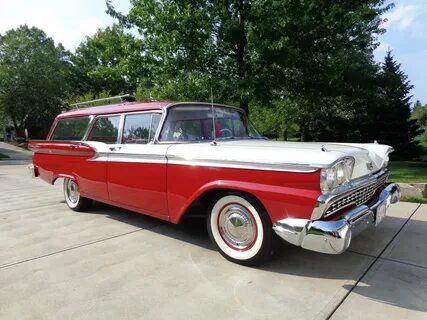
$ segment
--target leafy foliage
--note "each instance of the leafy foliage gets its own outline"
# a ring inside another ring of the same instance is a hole
[[[382,109],[371,115],[375,118],[375,125],[374,129],[380,142],[391,145],[397,150],[393,153],[394,158],[405,159],[410,159],[419,155],[420,151],[419,147],[413,139],[422,132],[416,120],[410,119],[411,115],[410,100],[411,99],[410,92],[413,86],[409,82],[404,72],[400,70],[400,66],[394,59],[389,50],[386,56],[379,75],[380,81],[380,97],[382,105]]]
[[[56,78],[54,82],[43,82],[50,90],[40,87],[26,94],[23,88],[31,87],[36,78],[27,79],[21,88],[24,102],[14,102],[12,96],[5,96],[2,101],[13,102],[9,110],[4,107],[4,112],[24,128],[33,117],[51,117],[60,110],[35,104],[31,99],[38,92],[44,92],[56,102],[49,104],[58,106],[62,97],[68,97],[70,102],[133,92],[142,100],[156,99],[189,101],[212,101],[240,106],[248,112],[259,129],[267,136],[320,141],[346,141],[369,142],[375,140],[393,145],[399,157],[417,157],[418,150],[412,138],[420,132],[414,120],[410,119],[410,82],[389,53],[383,66],[373,62],[373,51],[377,45],[377,36],[384,32],[381,26],[382,14],[392,6],[383,0],[338,1],[322,0],[293,1],[243,0],[154,0],[132,1],[129,13],[125,15],[115,10],[110,0],[106,0],[107,12],[119,22],[85,39],[72,56],[43,35],[38,37],[28,31],[26,36],[16,34],[0,40],[10,45],[22,46],[23,58],[7,61],[0,56],[0,70],[11,82],[14,74],[30,74],[31,68],[36,69],[35,77],[44,79],[42,64],[48,64]],[[57,52],[57,56],[38,63],[33,49],[39,46]],[[423,110],[420,105],[412,116],[423,126]],[[9,72],[9,63],[23,60],[22,66]],[[17,88],[6,83],[2,86],[19,97]],[[19,105],[31,106],[33,114],[21,112],[29,107],[14,107]],[[44,38],[43,45],[34,43],[34,37]],[[59,87],[63,88],[57,92],[49,91]],[[8,48],[2,45],[2,52]],[[56,70],[63,76],[55,75]]]
[[[63,100],[69,93],[68,77],[71,71],[69,61],[70,55],[60,44],[56,46],[51,38],[48,38],[42,30],[35,28],[30,28],[24,25],[16,29],[7,31],[5,35],[0,37],[0,108],[11,120],[19,137],[24,135],[24,129],[28,128],[30,132],[41,132],[41,136],[45,135],[53,118],[61,111],[61,105]]]
[[[73,82],[76,95],[83,95],[90,91],[94,96],[98,96],[102,92],[106,92],[110,95],[115,95],[126,92],[135,92],[137,86],[143,79],[148,77],[149,72],[144,62],[144,58],[141,54],[142,42],[131,35],[125,33],[121,27],[117,25],[100,30],[92,37],[87,37],[80,45],[77,49],[71,60],[74,65],[74,80]]]
[[[422,127],[424,131],[424,135],[427,135],[427,109],[427,105],[422,105],[420,101],[417,101],[414,106],[414,110],[412,114],[411,118],[416,120],[418,124]],[[423,139],[427,141],[427,136]]]

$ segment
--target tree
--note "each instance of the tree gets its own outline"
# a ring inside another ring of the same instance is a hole
[[[384,0],[340,1],[319,0],[299,1],[288,0],[272,2],[267,0],[205,1],[153,0],[133,2],[129,14],[125,16],[115,11],[111,1],[107,0],[108,12],[127,27],[136,27],[146,44],[144,52],[151,60],[155,76],[152,91],[164,98],[172,98],[178,92],[179,97],[191,100],[195,97],[210,101],[210,88],[214,91],[215,101],[236,104],[248,112],[250,104],[277,107],[277,101],[290,99],[298,106],[295,117],[304,139],[329,139],[342,138],[361,139],[364,131],[351,130],[351,124],[358,120],[361,114],[365,116],[367,106],[376,90],[375,81],[377,69],[371,55],[376,45],[376,36],[384,31],[380,28],[381,16],[390,6],[383,6]]]
[[[299,105],[295,119],[301,128],[301,140],[359,140],[364,138],[352,124],[358,122],[360,116],[366,113],[367,106],[376,90],[376,77],[377,67],[373,60],[373,51],[377,45],[376,36],[384,31],[380,27],[382,20],[380,15],[391,7],[383,5],[385,1],[330,1],[326,0],[270,2],[266,0],[254,2],[259,22],[254,24],[252,33],[253,41],[256,45],[258,70],[261,68],[265,86],[258,86],[263,92],[270,92],[269,96],[287,96]]]
[[[67,80],[70,74],[69,54],[61,45],[55,46],[54,41],[45,35],[42,30],[24,25],[16,29],[7,31],[4,36],[0,36],[0,107],[13,124],[17,135],[23,137],[27,128],[33,136],[44,137],[52,120],[61,110],[62,102],[69,92],[68,82]]]
[[[160,1],[151,0],[147,1],[134,2],[129,14],[125,16],[115,11],[110,1],[107,1],[108,12],[113,16],[118,18],[125,26],[136,27],[146,44],[145,53],[151,59],[154,77],[153,82],[153,90],[161,96],[169,98],[175,91],[170,89],[173,85],[179,96],[186,95],[188,100],[192,100],[194,94],[204,100],[210,100],[211,88],[214,93],[217,102],[231,102],[248,111],[251,98],[254,78],[252,74],[250,34],[251,14],[251,2],[243,0],[235,1],[210,1],[198,0],[184,1],[166,0]],[[193,84],[192,90],[188,90],[188,82]]]
[[[411,118],[417,121],[418,125],[422,128],[423,132],[421,136],[419,138],[420,141],[427,141],[427,104],[423,105],[421,103],[418,99],[414,105],[413,114],[412,112]]]
[[[420,153],[420,149],[414,138],[422,132],[415,120],[411,119],[411,108],[410,101],[411,97],[410,92],[413,87],[408,80],[406,75],[400,68],[401,66],[394,59],[394,58],[389,50],[385,57],[379,77],[380,83],[380,110],[371,110],[371,115],[375,120],[375,127],[373,128],[376,139],[381,143],[389,144],[394,147],[395,151],[393,155],[394,159],[412,159],[418,157]]]
[[[136,91],[138,84],[149,78],[149,70],[147,69],[145,59],[142,54],[143,43],[130,34],[125,33],[122,27],[115,25],[97,31],[92,37],[88,37],[81,43],[72,57],[72,61],[74,66],[74,91],[76,95],[83,95],[91,91],[96,96],[104,91],[111,95],[115,95],[121,93],[130,93]]]
[[[419,124],[419,125],[423,127],[427,127],[427,103],[426,105],[422,105],[420,101],[418,99],[414,105],[413,113],[412,114],[412,118],[416,120]]]

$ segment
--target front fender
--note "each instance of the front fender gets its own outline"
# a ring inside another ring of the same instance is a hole
[[[304,189],[256,183],[227,180],[217,180],[204,184],[189,197],[184,200],[180,206],[175,210],[170,210],[170,220],[175,223],[179,223],[186,211],[192,203],[204,194],[215,189],[239,191],[250,194],[258,199],[265,208],[271,219],[272,223],[285,218],[310,218],[313,209],[320,194],[320,191]],[[173,202],[177,199],[169,199]]]

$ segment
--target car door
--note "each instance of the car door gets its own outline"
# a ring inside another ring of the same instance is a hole
[[[130,209],[147,214],[160,217],[168,216],[166,189],[166,151],[169,145],[153,143],[155,133],[160,121],[161,113],[155,112],[144,112],[142,113],[134,113],[122,115],[121,124],[121,136],[117,144],[111,146],[108,154],[107,177],[108,190],[110,201],[125,206]]]

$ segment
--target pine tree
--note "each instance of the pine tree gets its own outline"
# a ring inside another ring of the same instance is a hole
[[[420,154],[420,148],[414,138],[422,131],[416,121],[417,120],[410,119],[411,115],[411,97],[410,92],[413,87],[410,83],[406,74],[400,69],[401,65],[396,62],[390,51],[387,53],[379,75],[380,85],[380,99],[381,111],[376,116],[377,120],[375,125],[376,139],[381,143],[388,144],[394,147],[395,151],[393,154],[393,159],[412,159],[417,158]]]

